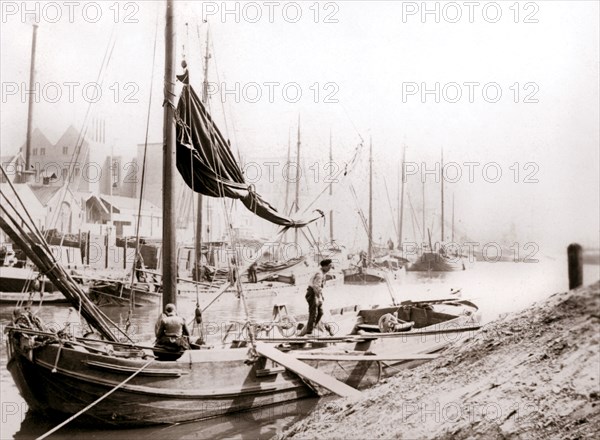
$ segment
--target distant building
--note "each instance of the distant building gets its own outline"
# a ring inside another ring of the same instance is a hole
[[[139,229],[140,235],[150,237],[157,237],[162,235],[162,210],[151,202],[144,200],[142,202],[141,211],[139,205],[139,199],[127,197],[100,195],[99,198],[106,208],[108,212],[108,219],[104,213],[104,218],[111,222],[116,228],[116,232],[117,236],[135,236],[138,219],[140,219]]]
[[[29,185],[23,184],[13,183],[16,192],[16,196],[8,183],[2,183],[0,186],[3,196],[22,214],[24,214],[21,209],[21,203],[26,207],[29,215],[35,224],[36,227],[41,230],[45,228],[46,220],[46,209],[37,197]],[[1,200],[3,204],[8,202]],[[1,241],[7,241],[4,237]],[[17,199],[17,195],[20,200]],[[12,210],[8,211],[12,213]]]
[[[136,230],[138,217],[139,203],[139,199],[126,197],[88,194],[86,197],[84,194],[87,229],[94,230],[93,225],[111,225],[115,227],[116,236],[132,236],[136,235]],[[146,200],[144,200],[142,204],[140,215],[140,235],[146,237],[160,237],[162,234],[162,212],[157,206]]]
[[[107,144],[106,137],[106,126],[103,120],[98,119],[93,121],[83,135],[73,126],[69,126],[57,142],[53,145],[38,128],[33,131],[31,143],[30,160],[31,169],[35,174],[33,179],[35,184],[43,185],[60,186],[69,178],[72,191],[79,191],[117,195],[131,197],[135,196],[135,176],[134,163],[128,162],[120,155],[112,156],[111,153],[114,147]],[[24,143],[20,151],[26,151]]]
[[[73,192],[67,187],[63,186],[37,185],[30,185],[31,190],[45,210],[45,217],[43,229],[56,229],[61,232],[66,233],[73,233],[77,232],[83,228],[85,220],[84,216],[85,212],[82,207],[81,199],[75,196]]]
[[[7,179],[14,183],[19,183],[20,181],[19,177],[25,168],[25,160],[22,153],[19,151],[17,154],[13,155],[0,156],[0,163],[4,169],[4,173],[0,173],[0,183],[6,183]]]

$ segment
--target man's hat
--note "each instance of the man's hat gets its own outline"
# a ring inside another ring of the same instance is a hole
[[[165,313],[170,316],[175,314],[176,312],[176,308],[174,304],[167,304],[165,308]]]
[[[332,260],[330,259],[325,259],[320,262],[320,266],[323,267],[327,266],[332,264]]]

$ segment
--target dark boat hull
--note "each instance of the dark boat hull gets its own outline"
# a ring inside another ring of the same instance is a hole
[[[465,270],[465,266],[460,258],[449,258],[437,253],[425,253],[414,263],[407,268],[407,271],[419,271],[426,272],[430,271],[435,272],[444,272]]]
[[[42,295],[38,292],[31,294],[20,292],[0,292],[0,305],[16,305],[20,303],[45,304],[50,304],[54,305],[59,304],[70,304],[70,302],[65,298],[63,294],[58,292],[46,293]]]
[[[26,268],[4,267],[0,267],[0,292],[22,292],[27,286],[31,287],[31,283],[35,281],[38,276],[37,272]],[[46,279],[43,284],[43,291],[47,293],[56,291],[56,289],[50,281]]]
[[[161,299],[161,293],[154,291],[154,284],[140,283],[134,284],[133,287],[117,282],[113,283],[104,283],[100,285],[91,285],[88,290],[88,297],[98,306],[127,306],[132,302],[137,306],[157,305]]]
[[[56,343],[30,349],[30,338],[11,331],[9,338],[9,370],[19,390],[31,409],[49,414],[73,415],[101,397],[107,396],[81,415],[83,422],[121,427],[177,423],[198,420],[290,401],[315,395],[314,391],[296,375],[284,369],[271,370],[274,366],[271,361],[261,357],[254,363],[248,363],[248,348],[238,348],[214,350],[189,350],[177,361],[152,361],[148,367],[110,395],[105,395],[147,363],[147,359],[123,359],[64,346],[59,354]],[[334,362],[308,361],[311,365],[347,383],[361,388],[372,385],[379,380],[381,368],[378,362]]]
[[[377,284],[385,282],[385,276],[382,270],[371,268],[356,267],[352,268],[343,270],[344,284],[357,284],[361,285],[368,284]]]

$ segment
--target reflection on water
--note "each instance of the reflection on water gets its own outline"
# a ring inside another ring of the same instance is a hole
[[[98,439],[103,438],[118,439],[145,438],[172,439],[268,439],[280,433],[285,429],[303,418],[311,412],[320,399],[314,398],[308,398],[297,401],[279,405],[261,408],[253,411],[243,412],[202,421],[166,426],[156,426],[147,428],[129,429],[111,429],[100,431],[74,423],[60,430],[54,438],[72,439],[89,438]],[[18,432],[14,434],[14,439],[32,439],[40,436],[54,427],[60,421],[52,421],[32,413],[28,413],[22,423]]]
[[[409,272],[404,274],[393,284],[396,301],[449,297],[450,289],[461,289],[462,298],[472,300],[480,307],[484,324],[505,313],[519,310],[556,292],[566,290],[568,286],[566,260],[561,258],[553,260],[548,259],[536,264],[516,263],[477,263],[466,271],[433,274]],[[126,439],[139,436],[153,436],[172,439],[242,438],[269,438],[303,417],[313,409],[319,399],[306,399],[301,401],[195,423],[130,430],[95,430],[75,425],[68,425],[59,431],[57,438],[79,438],[83,436],[93,439]],[[19,394],[6,367],[6,346],[2,342],[0,350],[0,377],[2,408],[1,438],[36,438],[59,423],[27,413],[27,406]],[[255,321],[270,320],[274,305],[285,304],[289,314],[307,314],[307,306],[304,298],[305,286],[248,292],[247,301],[250,317]],[[356,304],[365,306],[389,304],[392,300],[390,290],[384,284],[375,286],[326,286],[324,293],[326,310]],[[245,322],[243,303],[228,291],[203,314],[209,344],[218,345],[230,321]],[[135,308],[131,320],[135,341],[152,343],[154,323],[160,312],[159,306]],[[40,312],[41,319],[62,328],[66,321],[78,322],[77,312],[67,307],[45,305]],[[181,294],[177,301],[180,314],[191,320],[196,306],[196,293]],[[124,325],[129,317],[127,308],[112,307],[102,309],[114,321]],[[588,283],[600,279],[600,267],[591,265],[584,267],[584,281]],[[10,319],[12,307],[0,307],[0,321],[5,326]],[[199,295],[201,307],[211,302],[212,296]]]

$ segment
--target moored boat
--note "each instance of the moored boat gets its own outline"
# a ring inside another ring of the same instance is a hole
[[[444,272],[465,270],[465,265],[460,256],[453,257],[444,255],[444,254],[437,252],[424,252],[415,262],[407,267],[407,271],[418,271],[425,272],[429,271],[436,272]]]
[[[348,368],[340,369],[339,362],[316,363],[319,369],[271,347],[254,341],[252,330],[244,341],[234,341],[227,347],[205,350],[193,342],[192,349],[181,350],[178,360],[156,360],[160,348],[138,344],[98,309],[71,275],[54,257],[39,230],[24,214],[26,207],[22,205],[17,208],[2,206],[1,228],[68,299],[81,316],[105,340],[101,341],[75,337],[67,331],[54,332],[28,311],[15,311],[7,336],[9,360],[8,367],[15,382],[30,408],[65,416],[81,416],[95,424],[116,426],[145,425],[191,421],[297,399],[314,393],[306,378],[342,395],[356,395],[358,391],[337,380],[336,376],[358,387],[372,383],[378,377],[367,374],[370,366],[355,368],[362,360],[350,361]],[[163,223],[163,261],[161,279],[163,303],[175,303],[177,298],[177,275],[172,188],[176,156],[179,172],[191,189],[208,196],[238,199],[255,214],[287,229],[302,227],[322,217],[322,212],[316,211],[301,219],[293,219],[279,213],[259,196],[245,181],[240,167],[234,159],[230,146],[187,81],[187,70],[181,79],[184,85],[176,113],[171,101],[174,97],[173,16],[174,1],[167,2],[164,126]],[[207,154],[218,155],[220,160],[205,160]],[[26,230],[34,234],[34,239],[22,233]],[[273,357],[285,368],[273,365]]]
[[[385,273],[383,270],[372,267],[354,266],[343,270],[344,284],[374,284],[381,283],[385,282]]]

